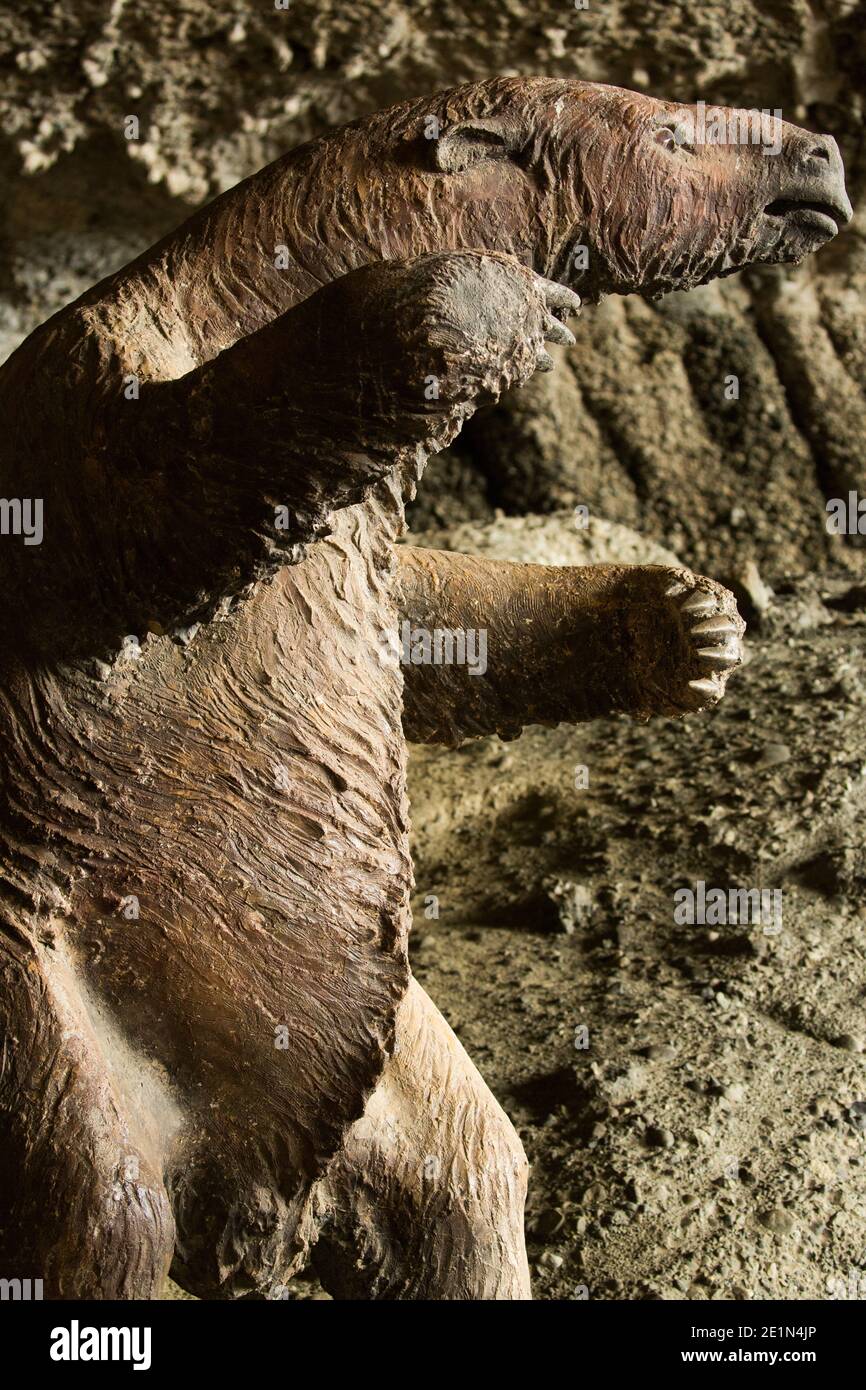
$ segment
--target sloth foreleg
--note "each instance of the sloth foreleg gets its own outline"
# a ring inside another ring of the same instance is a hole
[[[527,723],[577,722],[621,712],[641,718],[683,715],[719,701],[731,670],[742,661],[741,639],[745,628],[732,595],[714,581],[682,570],[658,566],[553,567],[505,562],[443,551],[399,547],[396,598],[400,618],[392,649],[404,674],[404,727],[408,740],[455,745],[464,738],[495,733],[514,738]]]

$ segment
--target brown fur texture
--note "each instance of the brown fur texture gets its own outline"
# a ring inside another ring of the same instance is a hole
[[[689,286],[752,261],[801,259],[850,214],[835,143],[788,126],[777,159],[750,147],[669,148],[657,141],[687,110],[614,89],[543,79],[500,79],[391,109],[313,142],[233,190],[35,332],[0,372],[6,427],[0,448],[3,495],[44,499],[45,537],[38,547],[4,536],[0,674],[0,976],[3,1022],[0,1254],[7,1275],[43,1277],[49,1297],[156,1297],[169,1266],[184,1287],[205,1297],[265,1296],[316,1252],[324,1280],[339,1297],[525,1298],[529,1289],[521,1228],[526,1163],[513,1130],[431,1003],[409,979],[406,951],[410,882],[401,669],[383,660],[378,638],[402,619],[490,629],[493,663],[485,680],[425,666],[408,673],[406,719],[411,736],[448,740],[542,720],[684,712],[720,698],[743,631],[729,596],[709,580],[668,571],[551,571],[395,552],[405,504],[430,453],[448,443],[474,408],[551,364],[544,341],[569,341],[560,319],[576,308],[573,247],[589,246],[584,297]]]

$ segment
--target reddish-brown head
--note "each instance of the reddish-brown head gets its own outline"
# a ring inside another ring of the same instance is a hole
[[[754,263],[798,262],[828,239],[852,216],[836,141],[786,123],[775,113],[669,103],[621,89],[582,82],[539,78],[506,78],[473,84],[376,114],[307,148],[308,165],[300,179],[293,213],[301,221],[312,185],[318,199],[319,254],[328,262],[335,254],[342,268],[368,260],[471,247],[511,252],[544,274],[574,286],[589,302],[611,292],[656,294],[696,285]],[[332,216],[322,217],[321,197]]]
[[[785,122],[778,112],[668,103],[619,89],[579,85],[572,99],[565,100],[562,120],[551,137],[548,156],[558,169],[562,221],[574,227],[561,243],[549,273],[581,287],[590,299],[606,292],[656,294],[688,288],[756,263],[797,263],[831,238],[852,216],[839,149],[831,136],[817,135]],[[586,256],[574,258],[572,237],[586,246]]]

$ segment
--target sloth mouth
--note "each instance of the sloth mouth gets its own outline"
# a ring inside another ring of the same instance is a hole
[[[814,231],[828,238],[835,236],[842,224],[850,220],[848,212],[832,203],[823,201],[807,201],[791,199],[777,199],[769,204],[764,210],[766,216],[775,220],[793,224],[804,229]]]

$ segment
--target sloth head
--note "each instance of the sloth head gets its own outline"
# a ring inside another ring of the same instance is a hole
[[[477,248],[510,252],[543,274],[578,288],[590,303],[607,293],[657,294],[691,287],[756,263],[797,263],[833,236],[852,217],[840,154],[833,137],[810,133],[770,113],[665,102],[618,88],[576,81],[507,77],[473,84],[368,117],[315,143],[314,189],[335,217],[330,223],[318,204],[317,223],[345,265],[445,249]]]

